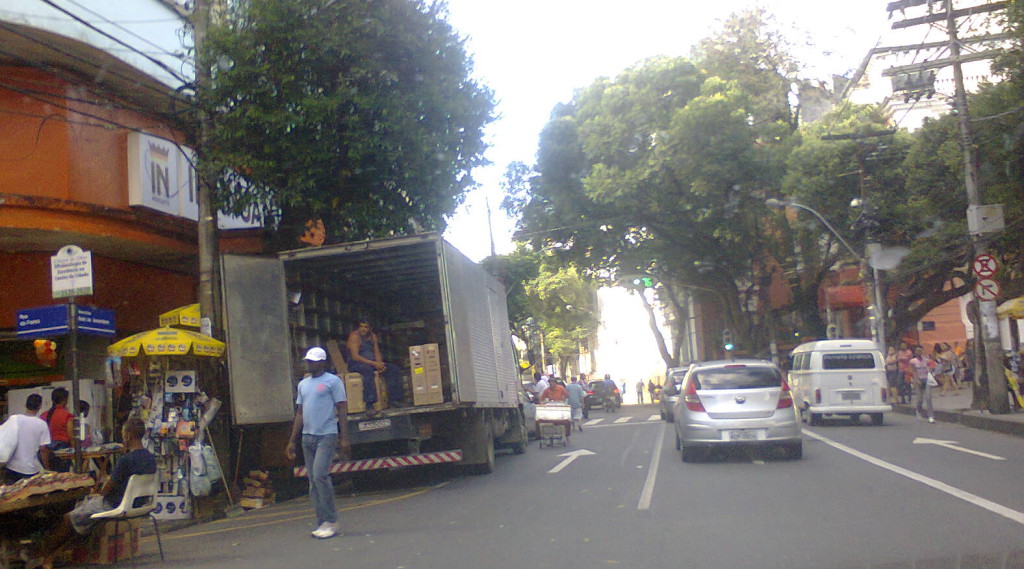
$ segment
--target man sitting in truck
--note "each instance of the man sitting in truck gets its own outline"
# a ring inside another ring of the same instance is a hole
[[[375,415],[373,404],[379,400],[374,379],[375,373],[381,373],[387,390],[388,405],[392,407],[400,407],[405,406],[403,399],[403,388],[400,367],[395,364],[385,363],[382,358],[377,335],[373,332],[371,323],[365,317],[358,320],[356,329],[351,332],[346,343],[350,355],[348,365],[350,371],[361,374],[363,379],[363,396],[368,417]]]

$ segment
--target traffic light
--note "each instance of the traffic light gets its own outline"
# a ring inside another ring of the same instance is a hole
[[[735,347],[731,330],[725,329],[722,333],[722,340],[723,346],[726,351],[732,351]]]
[[[633,279],[633,284],[640,287],[647,288],[653,287],[653,279],[650,277],[638,277]]]

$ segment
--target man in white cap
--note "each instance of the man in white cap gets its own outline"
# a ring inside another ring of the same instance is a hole
[[[313,347],[308,350],[304,358],[309,374],[298,383],[296,404],[297,408],[290,438],[285,453],[289,460],[296,460],[295,446],[300,434],[304,461],[309,482],[309,494],[315,510],[318,526],[312,533],[313,537],[324,539],[332,537],[338,533],[333,484],[329,472],[335,447],[339,448],[342,459],[348,459],[351,449],[346,425],[347,413],[347,400],[344,384],[338,376],[326,372],[327,354],[321,347]]]

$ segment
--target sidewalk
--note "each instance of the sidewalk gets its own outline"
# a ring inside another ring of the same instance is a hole
[[[968,387],[953,393],[948,393],[944,396],[940,397],[936,388],[933,397],[933,405],[936,421],[955,423],[974,428],[998,432],[1024,438],[1024,411],[1016,411],[1006,415],[994,414],[984,411],[972,410],[973,390]],[[893,411],[913,416],[915,412],[914,406],[908,405],[893,404]]]

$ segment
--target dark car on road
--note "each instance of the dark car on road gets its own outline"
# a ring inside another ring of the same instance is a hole
[[[661,419],[670,423],[674,422],[674,406],[681,391],[682,383],[686,373],[690,366],[669,368],[666,375],[666,381],[659,399],[659,408]]]
[[[596,380],[589,383],[585,393],[584,404],[584,409],[603,408],[603,396],[606,392],[606,390],[611,389],[616,402],[616,408],[621,407],[622,403],[622,395],[618,387],[613,387],[602,380]]]

